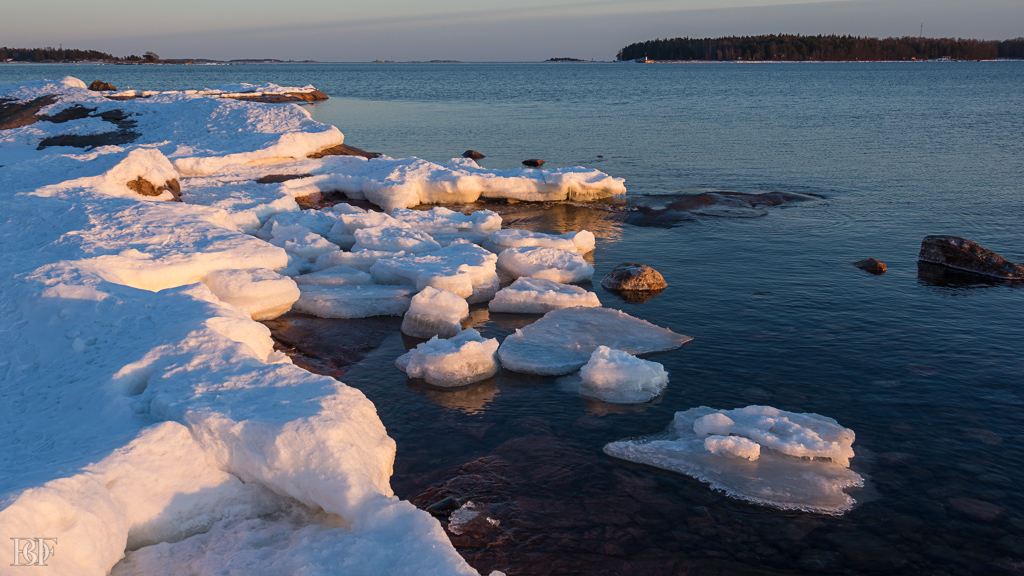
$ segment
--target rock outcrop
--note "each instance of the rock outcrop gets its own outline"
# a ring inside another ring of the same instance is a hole
[[[477,160],[485,158],[486,156],[479,152],[474,150],[466,150],[462,155],[463,157],[472,159]]]
[[[617,266],[602,279],[601,284],[604,288],[611,290],[632,292],[637,291],[650,292],[664,289],[667,285],[662,275],[656,270],[646,265],[634,263],[624,263]]]
[[[885,273],[887,269],[886,264],[883,262],[874,258],[868,258],[853,263],[853,265],[872,274],[881,275]]]
[[[931,235],[923,239],[918,259],[919,261],[951,268],[957,270],[1005,280],[1024,280],[1024,267],[1008,261],[998,254],[981,246],[973,241],[959,237],[946,235]]]
[[[28,101],[22,102],[0,99],[0,130],[11,129],[33,124],[41,119],[36,115],[40,109],[56,102],[57,98],[55,95],[47,95]]]
[[[306,158],[317,159],[327,156],[361,156],[368,159],[373,159],[379,157],[380,153],[369,152],[356,147],[345,144],[340,144],[330,147],[308,154]]]
[[[528,159],[523,161],[522,160],[522,164],[529,167],[533,167],[538,168],[544,165],[545,161],[541,159]]]
[[[96,91],[115,91],[118,89],[113,85],[98,79],[96,79],[88,86],[89,90]]]
[[[161,185],[156,185],[141,176],[133,180],[126,183],[127,187],[138,194],[145,196],[158,196],[162,194],[166,191],[170,191],[175,201],[181,201],[180,194],[180,185],[177,179],[172,179],[167,181]]]

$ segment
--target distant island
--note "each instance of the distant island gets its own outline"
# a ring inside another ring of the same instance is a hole
[[[997,41],[968,39],[910,37],[884,39],[865,37],[828,35],[809,36],[793,35],[764,35],[739,37],[658,39],[631,44],[621,49],[616,56],[619,61],[823,61],[902,61],[943,59],[960,60],[1024,59],[1024,38]]]
[[[565,57],[557,57],[555,58],[550,58],[544,61],[547,62],[593,62],[593,59],[588,60],[575,58]]]
[[[22,48],[0,47],[0,63],[22,62],[33,63],[71,63],[90,62],[120,64],[243,64],[296,62],[292,60],[262,59],[236,59],[225,61],[206,59],[161,59],[159,55],[151,51],[147,51],[141,56],[133,55],[118,57],[111,54],[95,50],[68,49],[48,47],[42,48]],[[313,60],[303,60],[302,62],[316,62]]]

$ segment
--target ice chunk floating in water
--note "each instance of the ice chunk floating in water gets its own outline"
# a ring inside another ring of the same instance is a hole
[[[605,346],[599,346],[581,370],[582,383],[580,389],[582,395],[594,397],[609,403],[630,404],[647,402],[660,394],[668,384],[668,374],[660,363],[640,359],[626,352],[609,348]]]
[[[543,314],[556,309],[572,307],[600,307],[601,303],[595,293],[589,292],[583,288],[549,280],[526,277],[521,277],[509,286],[499,291],[489,303],[489,310],[496,312],[537,314]]]
[[[464,386],[490,377],[497,373],[498,365],[495,355],[498,345],[497,339],[483,339],[475,329],[466,329],[451,339],[443,340],[435,337],[396,359],[396,366],[411,377],[423,378],[429,383],[436,386],[451,387]]]
[[[461,321],[469,316],[469,306],[465,299],[449,291],[426,287],[412,298],[410,309],[404,316],[401,331],[405,334],[419,338],[429,338],[435,336],[447,338],[457,335],[461,330]]]
[[[500,348],[498,353],[504,368],[517,372],[547,375],[562,375],[575,371],[588,362],[592,353],[601,345],[635,354],[673,350],[689,342],[692,338],[652,324],[617,310],[602,308],[573,307],[552,311],[536,322],[507,337]]]
[[[733,497],[776,508],[839,515],[851,509],[855,502],[844,490],[864,486],[864,479],[848,467],[853,454],[854,432],[841,426],[833,419],[810,413],[792,413],[765,406],[750,406],[742,409],[719,411],[705,406],[677,413],[671,426],[664,432],[647,438],[614,442],[605,446],[604,451],[611,456],[689,475]]]

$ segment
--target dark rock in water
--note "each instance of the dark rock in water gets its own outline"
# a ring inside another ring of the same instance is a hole
[[[737,218],[764,217],[768,212],[763,209],[799,201],[815,199],[815,196],[788,192],[771,192],[759,194],[751,194],[727,191],[697,193],[672,196],[658,196],[647,199],[637,199],[635,211],[630,213],[626,220],[631,224],[639,226],[662,227],[672,227],[685,221],[694,219],[693,214],[700,216]],[[643,201],[657,202],[658,206],[645,205]]]
[[[474,150],[466,150],[462,155],[463,157],[472,159],[477,160],[485,158],[486,156],[479,152]]]
[[[853,263],[853,265],[872,274],[881,275],[885,273],[887,269],[886,264],[883,262],[873,258],[867,258]]]
[[[127,183],[128,188],[143,196],[158,196],[162,194],[166,191],[170,191],[175,201],[181,201],[180,194],[180,186],[177,179],[172,179],[167,181],[162,185],[156,185],[140,176],[138,178]]]
[[[306,172],[305,174],[269,174],[256,179],[256,183],[266,184],[286,182],[291,180],[304,178],[312,176]]]
[[[1005,280],[1024,280],[1024,267],[1008,261],[998,254],[989,250],[970,240],[954,236],[942,235],[934,235],[923,238],[918,260],[962,271]]]
[[[456,510],[462,507],[464,503],[452,496],[448,496],[437,502],[426,507],[425,510],[433,515],[442,516],[446,517]]]
[[[89,86],[89,90],[96,91],[116,91],[117,89],[115,86],[109,83],[96,79]]]
[[[32,124],[36,122],[40,119],[36,115],[40,109],[56,102],[57,97],[54,95],[47,95],[28,101],[22,102],[0,99],[0,130],[16,128]]]
[[[545,161],[541,159],[528,159],[523,161],[522,160],[522,164],[529,167],[535,167],[539,168],[545,164]]]
[[[617,266],[602,279],[601,284],[605,289],[620,291],[643,291],[647,292],[661,290],[667,287],[667,283],[658,271],[646,265],[634,263],[625,263]]]
[[[987,502],[970,498],[950,498],[949,502],[952,508],[956,511],[968,517],[986,522],[992,522],[1004,514],[1006,510],[1000,506]]]
[[[907,565],[908,559],[896,548],[878,536],[864,532],[842,533],[844,534],[834,533],[826,535],[824,539],[829,542],[857,569],[867,572],[882,572],[896,570]]]
[[[306,158],[317,159],[327,156],[361,156],[368,159],[373,159],[379,157],[380,153],[369,152],[356,147],[345,144],[341,144],[330,147],[308,154]]]
[[[393,317],[379,317],[343,320],[337,319],[324,319],[294,312],[290,312],[282,316],[261,322],[269,328],[275,343],[275,349],[285,352],[296,365],[315,373],[335,377],[343,375],[351,365],[360,361],[377,348],[391,335],[398,333],[402,319]]]

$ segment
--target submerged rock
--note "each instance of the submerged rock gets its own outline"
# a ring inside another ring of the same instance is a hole
[[[118,89],[113,85],[98,79],[96,79],[89,85],[88,89],[94,91],[115,91]]]
[[[886,264],[879,260],[872,258],[868,258],[853,263],[853,265],[872,274],[881,275],[885,273],[887,269]]]
[[[923,238],[918,260],[958,270],[1005,280],[1024,280],[1024,267],[1008,261],[998,254],[981,246],[973,241],[959,237],[946,235],[934,235]]]
[[[373,159],[379,157],[380,153],[369,152],[359,148],[345,144],[337,144],[306,155],[309,159],[319,159],[328,156],[360,156],[369,159]]]
[[[662,275],[656,270],[649,266],[635,263],[624,263],[617,266],[602,279],[601,284],[605,289],[621,291],[655,291],[663,289],[668,286]]]

